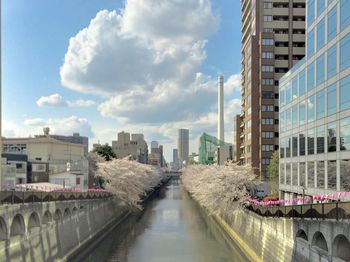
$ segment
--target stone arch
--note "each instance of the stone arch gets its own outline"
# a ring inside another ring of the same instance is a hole
[[[75,215],[77,215],[78,211],[78,209],[75,205],[72,210],[73,217]]]
[[[54,220],[57,221],[61,220],[62,218],[62,213],[60,209],[57,209],[54,214]]]
[[[308,241],[308,239],[307,235],[303,229],[299,229],[296,235],[296,238],[300,238],[305,240]]]
[[[350,261],[350,245],[349,241],[344,235],[340,234],[341,235],[337,235],[333,242],[332,247],[332,255],[346,261]]]
[[[25,234],[25,225],[23,216],[19,214],[17,214],[13,219],[11,225],[10,234],[11,238],[12,236],[23,235]]]
[[[47,224],[51,222],[52,220],[52,216],[51,214],[48,210],[46,211],[45,212],[42,219],[42,224]]]
[[[7,226],[5,221],[1,216],[0,219],[0,240],[6,240],[7,238]]]
[[[323,250],[328,252],[328,247],[327,242],[324,236],[321,232],[317,231],[314,235],[312,241],[312,246],[315,246]]]
[[[70,209],[67,207],[64,212],[64,218],[66,218],[70,216],[71,214]]]
[[[28,232],[29,232],[33,229],[39,227],[40,227],[40,220],[38,214],[36,212],[32,212],[29,218],[28,223]]]

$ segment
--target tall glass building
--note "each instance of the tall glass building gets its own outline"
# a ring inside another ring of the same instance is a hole
[[[350,0],[307,0],[306,57],[293,67],[280,81],[279,89],[280,95],[280,135],[279,139],[280,149],[280,195],[281,199],[293,198],[298,196],[331,193],[342,191],[350,191]]]

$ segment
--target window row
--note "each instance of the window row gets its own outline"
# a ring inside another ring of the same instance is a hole
[[[335,44],[327,50],[327,52],[321,55],[305,69],[301,71],[281,88],[280,93],[280,102],[281,106],[286,105],[294,99],[303,95],[308,91],[313,90],[317,86],[322,84],[326,79],[330,79],[338,73],[338,67],[341,71],[350,67],[350,33],[341,38],[339,46],[340,54],[339,62],[337,62],[337,44]],[[325,63],[326,57],[327,59],[327,63]]]
[[[307,99],[280,113],[281,124],[280,128],[282,132],[305,124],[322,118],[337,113],[339,103],[339,111],[342,111],[350,109],[350,76],[342,78],[339,82],[339,88],[337,88],[337,83],[335,83],[322,90],[321,90],[314,95],[308,97]],[[339,101],[337,104],[337,91],[339,94]]]
[[[337,121],[331,122],[326,125],[322,125],[315,128],[311,128],[306,131],[291,135],[291,137],[285,137],[280,139],[280,158],[285,158],[302,156],[309,155],[320,154],[328,152],[345,151],[350,150],[350,117],[339,120],[339,134],[337,128]]]
[[[328,189],[333,190],[337,190],[337,168],[338,170],[337,160],[333,160],[329,161],[312,161],[296,163],[280,163],[280,184],[299,186],[309,188]],[[339,182],[340,186],[339,191],[350,191],[350,159],[345,159],[343,160],[338,160],[340,163],[339,167],[340,169],[340,173]]]

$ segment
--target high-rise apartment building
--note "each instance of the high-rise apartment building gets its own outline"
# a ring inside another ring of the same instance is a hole
[[[182,163],[184,160],[186,164],[188,163],[189,153],[189,130],[187,129],[179,129],[178,132],[178,155],[179,159]]]
[[[350,0],[307,0],[307,50],[305,59],[292,68],[280,81],[280,189],[281,199],[288,199],[304,195],[311,196],[317,194],[332,194],[338,192],[350,191]]]
[[[267,174],[267,169],[273,152],[278,149],[278,126],[279,122],[278,115],[278,100],[279,96],[278,89],[279,79],[295,64],[305,56],[305,0],[241,0],[242,4],[242,49],[242,68],[241,72],[242,76],[242,108],[240,124],[236,126],[240,133],[236,135],[236,142],[239,146],[239,159],[241,164],[249,164],[256,169],[256,173],[265,178]]]

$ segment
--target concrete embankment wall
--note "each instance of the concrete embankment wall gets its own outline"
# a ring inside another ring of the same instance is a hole
[[[350,239],[350,224],[349,220],[338,221],[332,220],[323,221],[323,220],[300,219],[280,218],[265,218],[243,208],[238,206],[231,216],[224,218],[215,216],[216,220],[241,249],[251,261],[264,261],[268,262],[295,261],[299,262],[314,261],[334,261],[338,262],[343,261],[350,261],[350,244],[348,240]]]
[[[92,238],[106,226],[124,215],[127,211],[123,208],[118,206],[114,200],[110,199],[103,199],[99,200],[87,200],[55,202],[0,206],[0,235],[2,239],[0,242],[0,261],[55,261],[62,260],[74,250],[88,241]]]

